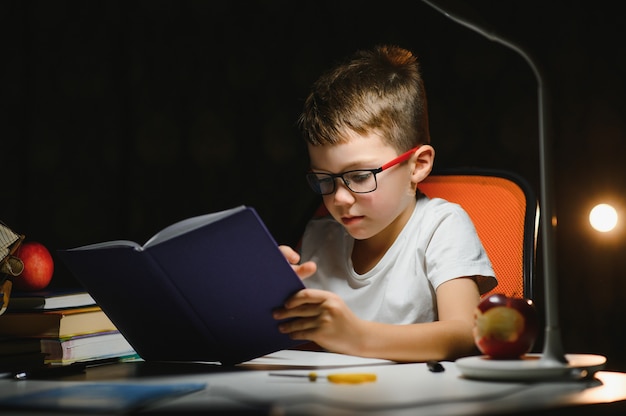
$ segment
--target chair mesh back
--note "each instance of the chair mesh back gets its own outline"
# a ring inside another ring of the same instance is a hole
[[[503,177],[475,175],[432,175],[419,185],[421,192],[432,198],[438,197],[461,205],[469,215],[475,226],[479,237],[492,263],[498,284],[490,293],[503,293],[509,296],[524,297],[524,244],[527,203],[524,191],[513,181]]]

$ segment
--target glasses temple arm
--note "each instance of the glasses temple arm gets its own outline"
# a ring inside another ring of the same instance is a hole
[[[381,171],[383,171],[395,165],[403,162],[409,159],[420,146],[415,146],[417,147],[413,148],[397,157],[389,162],[385,164],[381,167]]]

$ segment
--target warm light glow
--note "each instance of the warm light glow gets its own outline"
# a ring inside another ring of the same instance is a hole
[[[596,230],[600,232],[607,232],[613,230],[617,224],[618,217],[617,212],[611,205],[605,204],[597,204],[590,212],[589,217],[590,225]]]

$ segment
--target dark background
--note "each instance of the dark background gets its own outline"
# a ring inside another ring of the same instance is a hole
[[[291,243],[297,236],[304,211],[314,200],[302,177],[307,158],[295,124],[310,85],[324,69],[350,52],[379,43],[394,43],[412,50],[420,57],[429,100],[433,143],[437,152],[436,168],[471,166],[508,169],[525,177],[539,195],[536,79],[521,56],[449,20],[421,2],[393,0],[370,4],[360,1],[58,1],[0,1],[0,75],[0,156],[1,160],[0,219],[19,232],[53,250],[113,239],[144,241],[161,228],[186,217],[246,204],[256,208],[279,243]],[[525,45],[543,65],[552,100],[554,196],[558,221],[556,245],[560,316],[566,352],[607,354],[609,368],[626,370],[626,255],[623,228],[605,236],[591,231],[586,218],[593,204],[606,200],[622,210],[626,188],[626,102],[626,30],[612,1],[475,0],[467,3],[502,34]],[[77,284],[58,261],[53,285],[68,286]]]

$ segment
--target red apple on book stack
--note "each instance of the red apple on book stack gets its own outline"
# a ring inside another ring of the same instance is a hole
[[[532,301],[528,299],[509,297],[502,294],[493,294],[483,299],[479,304],[475,313],[474,339],[477,346],[482,353],[494,359],[517,359],[530,351],[538,335],[539,329],[538,315]]]
[[[28,291],[34,291],[41,290],[47,287],[51,280],[53,275],[54,267],[53,259],[49,251],[43,244],[33,241],[29,241],[23,243],[16,252],[16,257],[22,260],[24,267],[22,273],[13,279],[13,283],[15,290]]]

